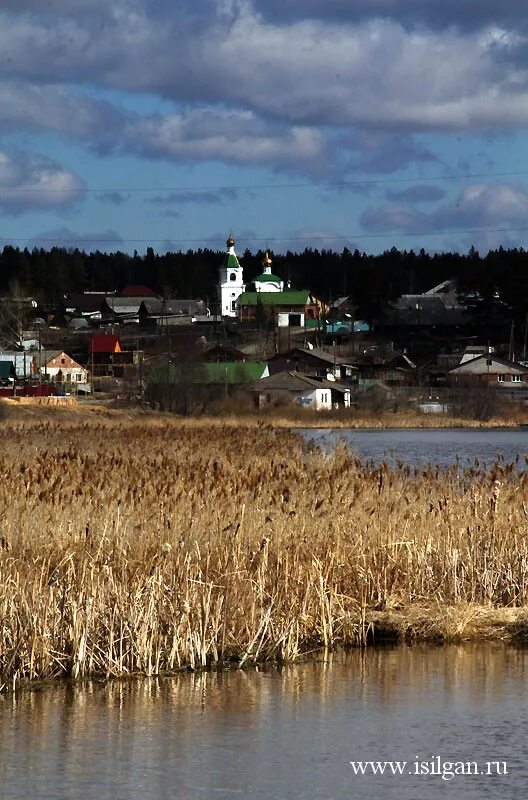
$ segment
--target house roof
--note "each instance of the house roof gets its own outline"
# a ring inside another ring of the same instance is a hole
[[[47,368],[63,367],[70,369],[78,369],[82,370],[86,369],[83,367],[68,354],[63,351],[61,351],[54,355],[50,358],[48,353],[48,358],[46,358],[44,366]],[[64,364],[60,363],[64,359]]]
[[[142,298],[147,297],[158,297],[157,293],[149,287],[145,285],[135,285],[131,284],[126,286],[120,293],[119,296],[123,298],[138,297]]]
[[[260,304],[266,306],[305,306],[311,304],[312,300],[309,290],[286,290],[279,292],[243,292],[238,298],[236,302],[238,306],[256,306]]]
[[[339,297],[335,300],[330,303],[330,306],[335,309],[347,304],[349,302],[350,298],[349,296],[342,296],[344,297]]]
[[[182,364],[157,364],[149,371],[148,380],[153,383],[174,383],[187,382],[197,384],[241,385],[258,381],[264,376],[268,374],[268,366],[266,362],[194,362],[188,365]]]
[[[106,297],[102,307],[106,306],[107,308],[115,314],[132,314],[137,313],[143,300],[151,298],[137,297]]]
[[[184,316],[188,315],[193,316],[207,313],[207,307],[203,300],[199,299],[175,300],[171,299],[165,301],[159,298],[146,298],[141,301],[140,311],[150,315],[169,315]]]
[[[204,371],[207,383],[213,383],[244,384],[259,380],[268,375],[268,366],[266,362],[238,362],[207,362],[203,363],[202,367]]]
[[[301,360],[305,358],[321,361],[330,366],[341,364],[350,364],[350,360],[334,354],[321,348],[317,348],[307,349],[298,347],[285,352],[279,353],[271,359],[279,361],[285,359],[297,359]]]
[[[64,303],[64,308],[72,308],[77,311],[86,313],[99,311],[103,302],[107,297],[106,293],[100,292],[87,292],[83,293],[78,293],[70,294],[66,299]]]
[[[91,338],[89,352],[92,354],[99,354],[118,353],[122,351],[121,343],[119,338],[120,337],[114,334],[93,334]]]
[[[208,361],[225,362],[239,362],[244,361],[248,358],[246,353],[230,345],[220,343],[206,346],[203,351],[203,358]]]
[[[15,367],[13,361],[8,361],[0,360],[0,379],[4,379],[4,380],[8,378],[15,377]]]
[[[341,386],[332,381],[320,380],[308,376],[301,372],[293,371],[283,371],[262,379],[253,383],[250,388],[253,391],[268,391],[278,390],[301,391],[311,390],[321,388],[339,391],[341,393],[345,393],[350,390],[346,387]]]
[[[523,374],[528,373],[528,367],[524,366],[520,363],[511,361],[491,354],[486,353],[477,356],[458,365],[449,371],[451,373],[463,374],[467,372],[469,374],[476,374],[475,366],[482,366],[481,374],[488,372],[493,372],[494,367],[499,367],[508,369],[513,372]]]

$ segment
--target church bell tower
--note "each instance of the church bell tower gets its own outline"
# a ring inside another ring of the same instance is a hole
[[[220,304],[220,316],[237,317],[236,299],[245,291],[245,285],[243,281],[243,270],[238,260],[235,250],[235,241],[231,234],[230,234],[226,242],[227,251],[223,262],[219,270],[219,275],[218,292]]]

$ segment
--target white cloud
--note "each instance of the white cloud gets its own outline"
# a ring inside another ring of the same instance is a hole
[[[266,20],[248,3],[238,3],[230,14],[220,7],[198,20],[189,13],[149,16],[148,5],[110,4],[106,13],[76,18],[57,17],[44,22],[24,15],[2,14],[0,30],[0,48],[4,55],[5,74],[52,82],[78,80],[131,91],[148,91],[182,102],[207,105],[223,102],[298,125],[327,125],[384,126],[386,130],[457,130],[476,131],[522,127],[528,123],[528,89],[525,73],[509,61],[498,61],[495,50],[511,36],[509,29],[495,25],[464,33],[452,27],[440,31],[424,28],[408,29],[394,19],[370,19],[339,23],[322,19],[293,19],[287,22]]]
[[[526,227],[528,216],[528,191],[522,187],[509,184],[477,184],[464,187],[454,202],[447,203],[427,213],[405,205],[391,203],[369,209],[361,216],[361,224],[365,230],[375,233],[392,231],[406,233],[447,232],[472,229],[493,232],[503,228]]]
[[[31,210],[46,210],[66,208],[76,203],[83,198],[85,186],[82,180],[75,174],[49,158],[26,153],[9,153],[4,150],[0,152],[0,206],[5,213],[16,215]]]
[[[145,156],[186,161],[212,161],[219,160],[242,164],[253,163],[275,166],[283,164],[294,165],[308,164],[324,154],[325,141],[320,131],[302,126],[287,127],[265,122],[250,111],[225,111],[217,109],[198,109],[163,117],[159,116],[139,119],[128,124],[123,134],[123,147]]]
[[[525,14],[524,0],[503,0],[499,3],[495,0],[416,0],[354,0],[352,4],[349,0],[257,0],[257,7],[261,12],[275,19],[286,19],[290,20],[303,16],[321,19],[337,19],[349,22],[353,20],[376,17],[397,20],[411,26],[421,26],[426,25],[436,28],[455,27],[472,30],[494,22],[508,22],[517,26]]]
[[[9,132],[22,130],[31,132],[48,131],[80,138],[103,138],[116,131],[124,119],[124,114],[109,102],[93,99],[82,92],[74,92],[67,88],[59,85],[45,85],[14,81],[2,81],[0,85],[0,130]]]

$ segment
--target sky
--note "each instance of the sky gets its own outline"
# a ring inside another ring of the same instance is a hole
[[[392,248],[436,251],[525,246],[528,235],[528,8],[523,0],[146,0],[0,0],[0,244],[49,248],[55,245],[93,250],[140,252],[223,247],[231,230],[239,251],[269,247],[276,252],[348,248],[375,253]]]

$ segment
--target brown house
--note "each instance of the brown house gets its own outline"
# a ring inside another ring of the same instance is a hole
[[[492,386],[502,390],[517,391],[528,388],[528,366],[502,358],[490,353],[485,353],[460,364],[448,372],[448,383],[452,386],[477,385]]]
[[[325,378],[330,375],[336,380],[353,380],[357,375],[358,369],[347,360],[329,351],[318,348],[307,349],[298,347],[275,355],[269,361],[270,374],[292,370],[302,372],[308,375]]]
[[[93,334],[90,341],[89,352],[89,365],[94,377],[109,377],[120,378],[126,376],[127,368],[140,363],[142,356],[142,351],[124,350],[119,336],[112,334]]]

